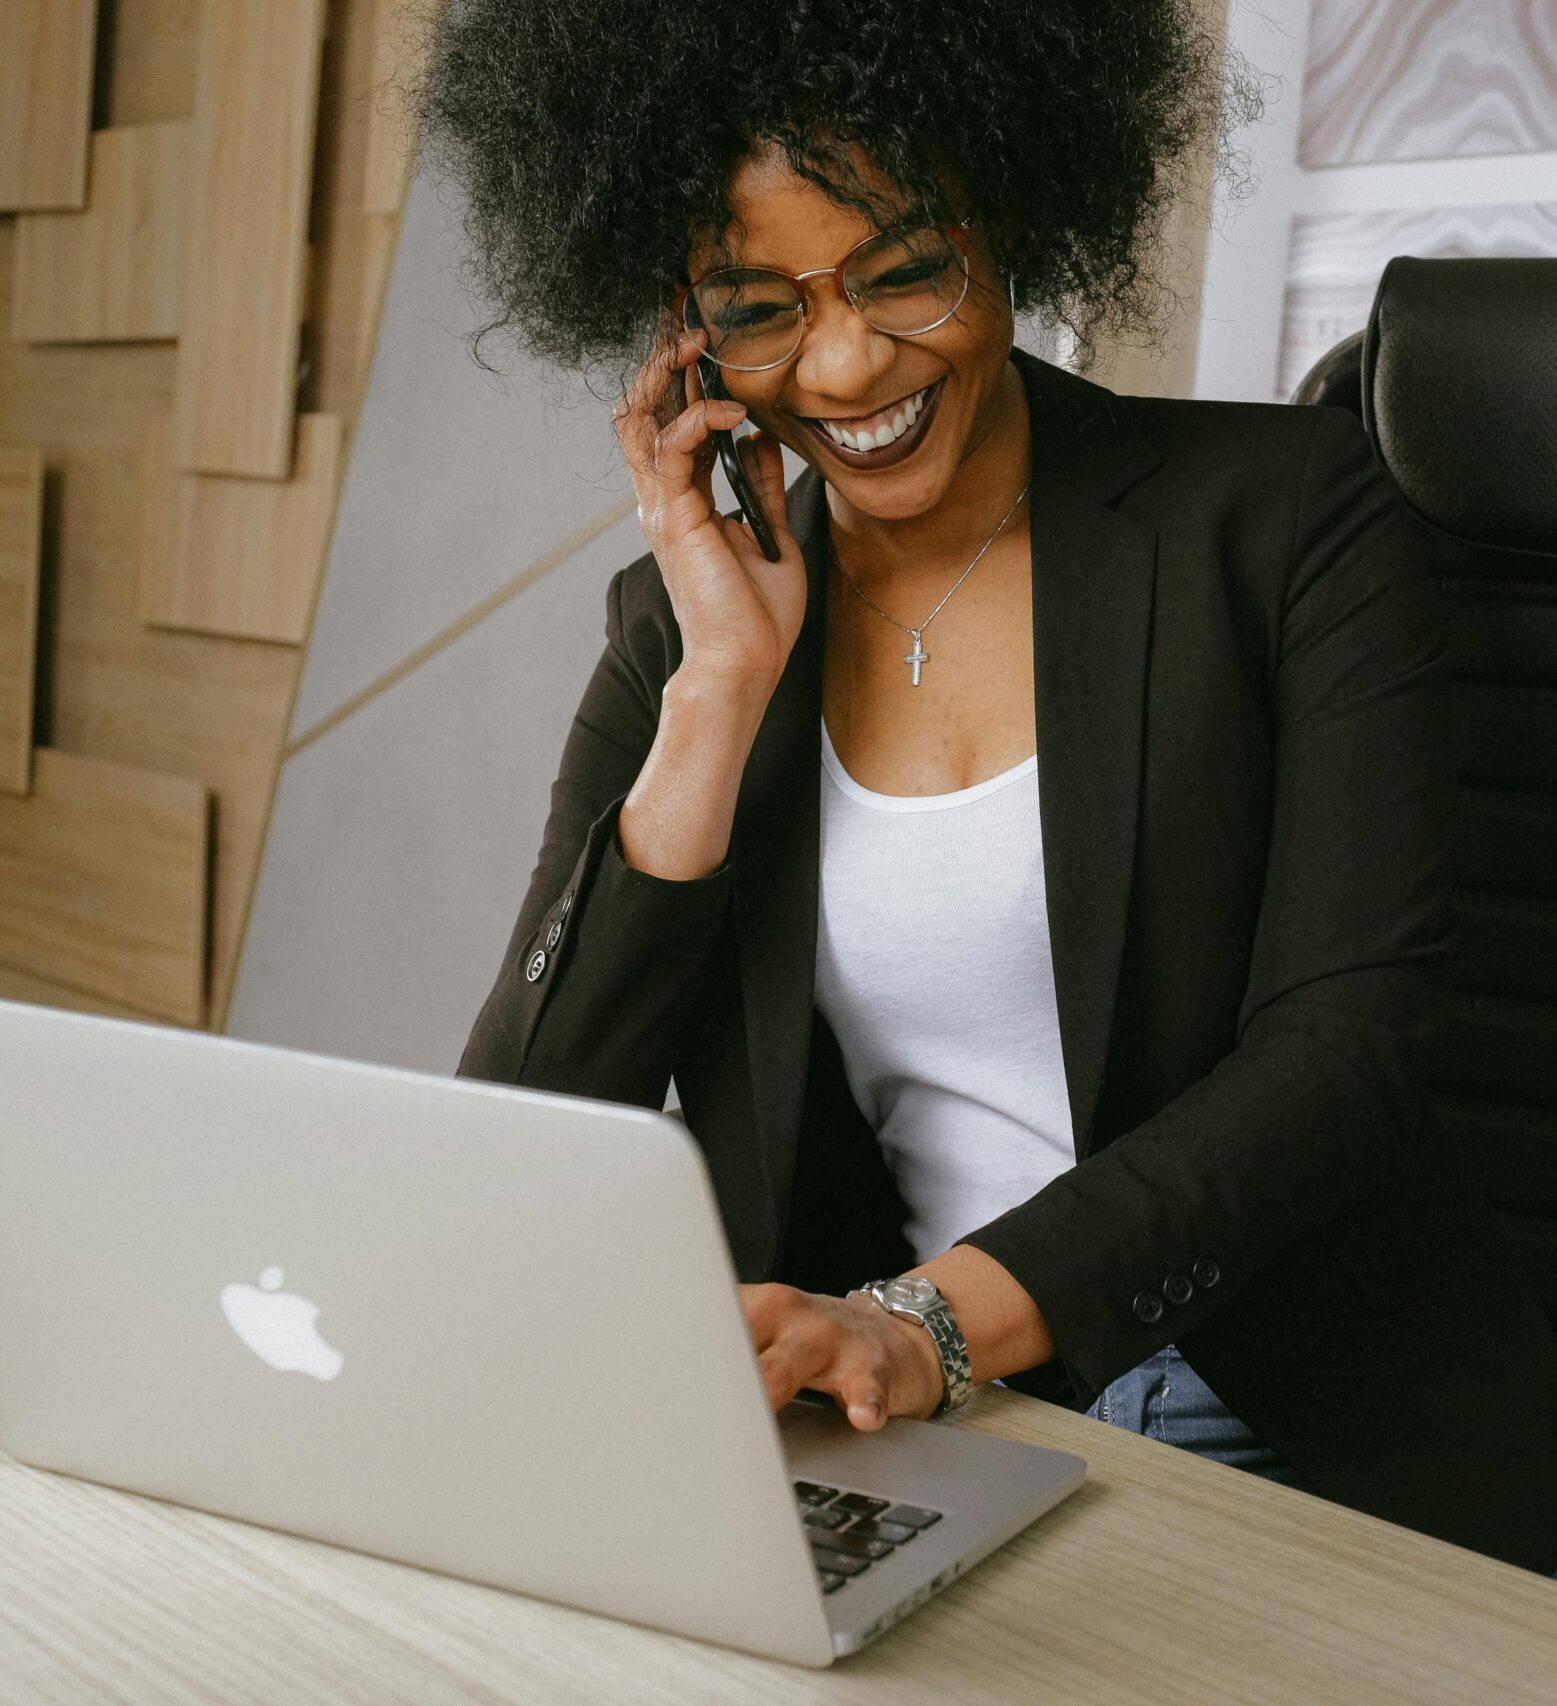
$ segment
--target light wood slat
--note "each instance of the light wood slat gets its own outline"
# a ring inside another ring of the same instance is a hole
[[[1058,1406],[985,1386],[947,1424],[1077,1453],[1089,1464],[1084,1486],[866,1650],[825,1672],[811,1672],[15,1464],[0,1454],[0,1647],[14,1654],[30,1700],[221,1701],[223,1706],[399,1701],[425,1706],[593,1706],[602,1701],[663,1706],[943,1706],[949,1701],[1018,1706],[1452,1706],[1549,1706],[1557,1663],[1557,1583]],[[652,1540],[625,1536],[652,1568]]]
[[[223,639],[142,625],[134,597],[140,481],[140,440],[146,413],[169,408],[177,348],[169,342],[40,347],[12,342],[0,310],[0,441],[49,446],[49,487],[60,481],[59,538],[50,545],[51,620],[47,627],[51,739],[58,747],[203,779],[211,788],[214,844],[210,921],[208,1024],[221,1029],[301,657],[297,647]],[[335,152],[316,172],[315,236],[321,255],[308,312],[311,365],[304,406],[355,419],[366,350],[370,347],[390,245],[378,241],[379,228],[392,235],[394,219],[360,212],[374,0],[337,0],[328,107],[321,111]],[[102,59],[106,84],[99,120],[114,127],[178,120],[194,110],[196,45],[203,0],[120,0]],[[26,972],[0,966],[0,997],[129,1014],[135,1012]],[[0,298],[12,272],[16,220],[0,217]]]
[[[41,452],[29,449],[0,449],[0,793],[27,794],[31,781],[37,620],[40,567],[44,465]]]
[[[101,128],[188,119],[194,109],[195,65],[201,15],[206,0],[114,0],[112,24],[99,48],[99,78],[106,86],[95,100],[95,123]]]
[[[4,0],[0,5],[0,211],[82,207],[86,201],[88,139],[91,125],[96,29],[96,0]]]
[[[203,1005],[208,821],[207,789],[190,779],[37,747],[33,762],[33,792],[26,800],[0,795],[0,962],[122,1003],[141,1012],[193,1025],[201,1023]]]
[[[169,339],[178,336],[190,125],[185,121],[100,131],[91,138],[90,202],[84,211],[23,214],[17,220],[12,337],[31,342],[127,341]]]
[[[144,626],[135,595],[142,436],[146,414],[169,409],[178,347],[171,342],[41,346],[15,343],[5,334],[10,311],[0,307],[0,442],[50,446],[50,486],[58,462],[62,501],[57,544],[50,543],[51,620],[47,623],[50,744],[68,750],[202,779],[212,791],[213,840],[207,1025],[222,1030],[301,662],[301,648]],[[374,0],[335,0],[336,27],[321,119],[330,139],[330,158],[318,161],[312,235],[321,253],[307,313],[311,369],[302,400],[305,410],[337,414],[354,423],[389,246],[368,246],[368,231],[396,222],[360,212]],[[193,113],[200,0],[120,0],[112,37],[103,121],[113,127],[178,120]],[[11,275],[15,220],[0,217],[0,298]]]
[[[204,8],[199,50],[181,331],[174,392],[174,461],[185,470],[285,479],[291,463],[304,271],[325,0],[224,0]]]
[[[142,1020],[146,1016],[138,1010],[0,963],[0,1000],[21,1002],[73,1011]]]
[[[376,0],[372,53],[372,87],[369,99],[362,211],[370,214],[399,212],[412,168],[417,136],[403,105],[403,79],[419,70],[420,58],[427,45],[426,32],[415,29],[416,18],[406,13],[406,0]]]
[[[370,299],[365,296],[359,329],[359,369],[365,380],[370,372],[377,343],[400,226],[401,214],[364,214],[360,231],[360,252],[365,276],[374,280],[377,286]]]
[[[337,416],[313,414],[299,416],[296,463],[291,479],[275,482],[181,472],[170,464],[170,420],[164,415],[148,416],[142,450],[142,501],[138,574],[140,620],[154,626],[299,644],[305,637],[321,575],[339,482],[341,423]]]

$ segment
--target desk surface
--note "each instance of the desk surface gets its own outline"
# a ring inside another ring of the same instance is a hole
[[[954,1423],[1083,1454],[1089,1479],[1076,1494],[869,1648],[825,1672],[809,1672],[24,1467],[0,1454],[0,1702],[260,1706],[598,1702],[874,1702],[946,1706],[947,1700],[1265,1706],[1533,1703],[1557,1700],[1557,1582],[1010,1391],[983,1388]]]

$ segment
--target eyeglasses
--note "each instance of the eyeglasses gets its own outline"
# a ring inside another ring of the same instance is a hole
[[[830,274],[837,290],[873,328],[895,336],[912,336],[934,329],[951,317],[965,297],[969,284],[970,217],[956,224],[928,225],[873,235],[855,246],[835,265],[793,275],[771,268],[737,266],[718,269],[678,289],[685,329],[708,331],[707,353],[720,367],[757,372],[784,364],[798,349],[811,308],[804,280]]]

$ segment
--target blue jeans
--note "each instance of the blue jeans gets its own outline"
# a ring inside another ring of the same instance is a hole
[[[1317,1489],[1259,1439],[1223,1404],[1171,1343],[1109,1384],[1086,1413],[1089,1417],[1192,1451],[1205,1458],[1243,1469],[1305,1492],[1317,1493]]]
[[[1090,1417],[1192,1451],[1205,1458],[1240,1468],[1309,1493],[1318,1490],[1260,1440],[1229,1411],[1171,1343],[1112,1382],[1085,1413]]]

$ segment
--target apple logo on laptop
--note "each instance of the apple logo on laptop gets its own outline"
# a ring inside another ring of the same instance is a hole
[[[300,1295],[279,1290],[285,1273],[272,1265],[261,1272],[258,1287],[232,1282],[223,1288],[220,1299],[223,1313],[242,1342],[272,1368],[302,1372],[324,1381],[337,1377],[344,1357],[319,1335],[315,1322],[320,1307]]]

